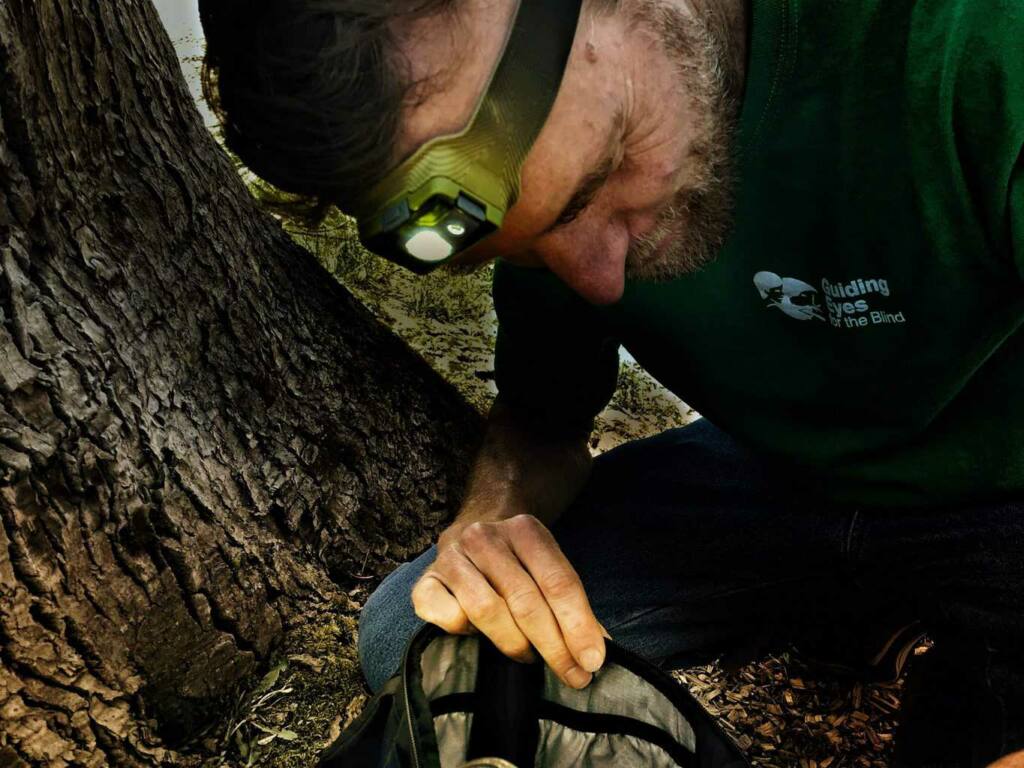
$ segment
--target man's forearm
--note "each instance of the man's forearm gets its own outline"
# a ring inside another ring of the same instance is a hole
[[[499,402],[491,410],[485,442],[478,456],[459,516],[438,538],[435,559],[412,588],[411,601],[418,617],[456,635],[479,631],[508,657],[529,663],[540,657],[566,686],[584,688],[604,661],[604,633],[589,603],[581,580],[549,528],[579,493],[587,479],[591,463],[585,435],[563,440],[546,439],[517,423],[515,414]]]
[[[553,440],[541,438],[517,423],[514,413],[498,399],[490,412],[484,443],[477,456],[460,512],[449,531],[479,520],[490,521],[503,519],[524,513],[532,514],[549,526],[556,520],[580,492],[589,475],[591,460],[584,434],[574,439]]]

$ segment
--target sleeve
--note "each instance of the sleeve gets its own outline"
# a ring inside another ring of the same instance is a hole
[[[498,326],[495,354],[495,377],[500,399],[523,418],[528,427],[549,437],[589,435],[595,417],[610,401],[616,386],[619,361],[619,343],[602,311],[584,301],[547,270],[521,268],[499,260],[494,269],[493,294]]]
[[[972,1],[950,5],[958,11],[948,30],[948,43],[943,55],[943,81],[934,85],[951,98],[954,106],[948,125],[950,148],[962,165],[964,192],[986,230],[1001,267],[1006,267],[1006,256],[1010,257],[1018,276],[1024,276],[1024,100],[1024,3],[1005,0]]]

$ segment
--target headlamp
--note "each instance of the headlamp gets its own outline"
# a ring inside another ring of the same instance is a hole
[[[459,134],[437,137],[422,146],[371,189],[355,208],[361,241],[370,250],[424,275],[500,228],[506,214],[518,197],[522,164],[545,123],[558,92],[575,35],[582,0],[521,0],[494,72],[468,125]]]

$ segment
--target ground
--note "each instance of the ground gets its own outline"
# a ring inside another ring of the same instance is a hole
[[[728,673],[715,665],[675,672],[753,760],[754,765],[769,768],[883,768],[888,765],[894,719],[902,684],[864,685],[808,678],[795,654],[785,654]],[[355,651],[358,610],[375,583],[369,581],[353,589],[333,607],[313,612],[290,630],[273,666],[237,697],[226,719],[212,726],[195,744],[195,765],[239,768],[243,766],[306,767],[314,765],[315,756],[359,714],[370,695],[362,680]]]
[[[195,766],[310,766],[316,754],[356,717],[368,698],[355,652],[359,609],[380,579],[374,576],[353,572],[350,589],[332,605],[318,608],[291,627],[269,670],[236,696],[227,719],[212,725],[192,746]],[[812,677],[794,652],[729,671],[715,665],[674,672],[720,721],[757,766],[776,768],[834,768],[887,766],[902,683],[867,685]],[[358,245],[351,222],[337,215],[315,232],[290,225],[293,235],[316,255],[327,268],[467,397],[483,413],[494,396],[492,351],[495,321],[490,301],[488,271],[458,276],[444,275],[416,278],[364,252]],[[592,447],[598,453],[622,442],[690,421],[697,416],[628,359],[622,364],[618,389],[608,409],[599,417]]]

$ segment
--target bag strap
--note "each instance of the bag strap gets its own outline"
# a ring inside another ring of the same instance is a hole
[[[376,766],[394,764],[399,755],[388,752],[395,747],[394,734],[401,716],[395,709],[396,695],[401,680],[396,676],[390,679],[367,704],[359,715],[318,757],[317,768],[352,768],[372,765]]]
[[[470,731],[467,759],[486,757],[502,758],[517,766],[533,766],[540,735],[537,711],[544,679],[543,667],[539,663],[525,664],[510,659],[495,648],[491,643],[481,639],[478,643],[477,701]]]
[[[422,654],[431,641],[446,634],[440,627],[427,623],[416,632],[406,646],[400,671],[400,687],[397,694],[399,707],[407,728],[397,735],[408,751],[407,765],[411,768],[441,768],[439,751],[430,706],[424,693],[421,660]]]

